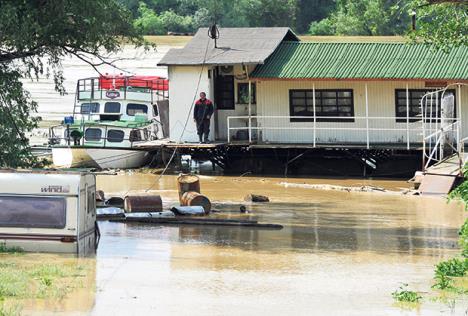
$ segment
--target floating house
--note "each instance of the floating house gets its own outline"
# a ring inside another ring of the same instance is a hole
[[[289,28],[219,28],[219,38],[215,41],[208,36],[208,29],[200,29],[189,43],[182,49],[171,49],[158,64],[167,66],[170,85],[170,138],[175,141],[197,142],[195,123],[190,119],[185,123],[198,92],[205,91],[215,105],[211,139],[218,147],[216,160],[232,167],[249,153],[250,163],[241,162],[238,166],[263,168],[267,160],[276,160],[291,171],[304,172],[305,163],[319,158],[321,167],[311,167],[312,172],[333,169],[339,174],[350,175],[349,170],[385,175],[409,174],[421,168],[421,161],[441,157],[441,145],[460,148],[468,132],[468,47],[464,46],[445,51],[437,50],[427,45],[396,42],[302,42]],[[340,167],[336,159],[349,158],[355,168]],[[332,164],[323,162],[324,157],[332,157]]]

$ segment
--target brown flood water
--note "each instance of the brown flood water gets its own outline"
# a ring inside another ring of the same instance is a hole
[[[127,225],[119,223],[100,222],[102,237],[96,258],[96,278],[79,293],[80,307],[68,303],[40,306],[42,316],[47,310],[66,315],[257,315],[261,313],[269,315],[440,315],[463,315],[468,306],[467,300],[457,300],[454,308],[426,299],[418,309],[404,310],[394,304],[391,293],[404,282],[417,291],[433,293],[430,288],[435,263],[457,253],[457,231],[464,219],[463,207],[456,203],[448,203],[443,199],[381,194],[314,190],[297,186],[285,186],[282,182],[301,184],[372,185],[396,190],[409,186],[402,181],[299,179],[249,177],[201,176],[202,192],[214,201],[214,208],[221,211],[214,216],[225,218],[254,218],[265,223],[276,223],[284,225],[283,230],[255,230],[243,228],[140,225]],[[155,185],[156,175],[136,173],[98,177],[98,188],[104,190],[107,195],[143,192],[153,184],[152,192],[161,194],[166,206],[177,204],[176,176],[165,176]],[[270,196],[271,203],[251,205],[242,201],[248,192]],[[249,214],[241,215],[237,212],[242,204],[247,206]],[[24,311],[27,315],[35,307],[30,305]],[[67,301],[76,299],[72,295]]]

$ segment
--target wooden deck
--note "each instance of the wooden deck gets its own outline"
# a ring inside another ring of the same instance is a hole
[[[219,141],[211,142],[206,144],[202,143],[191,143],[187,142],[179,143],[173,141],[163,140],[157,140],[135,145],[135,147],[150,150],[155,150],[161,148],[200,149],[213,149],[225,147],[242,147],[256,149],[301,149],[328,148],[332,149],[334,148],[367,149],[367,143],[361,143],[333,144],[327,143],[318,143],[314,146],[308,143],[259,143],[255,142],[251,143],[247,142],[231,142]],[[407,150],[406,144],[392,143],[370,143],[370,149],[384,149]],[[416,144],[411,144],[410,150],[422,150],[422,145],[418,143]]]

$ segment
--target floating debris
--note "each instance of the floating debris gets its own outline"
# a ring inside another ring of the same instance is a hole
[[[256,202],[263,203],[270,202],[269,197],[261,195],[253,194],[249,194],[244,197],[244,199],[245,201],[250,202]]]
[[[157,195],[147,195],[143,196],[126,196],[124,200],[124,210],[127,212],[161,212],[163,209],[162,200],[161,196]]]
[[[177,215],[188,215],[199,216],[206,215],[205,210],[202,206],[178,206],[174,207],[170,210],[173,212]]]

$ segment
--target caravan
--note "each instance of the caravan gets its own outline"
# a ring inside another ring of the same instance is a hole
[[[81,255],[86,255],[94,253],[97,247],[99,232],[96,222],[96,205],[95,200],[96,182],[94,174],[79,172],[29,171],[1,170],[0,175],[0,244],[9,247],[18,247],[26,251],[39,252],[70,253]]]

